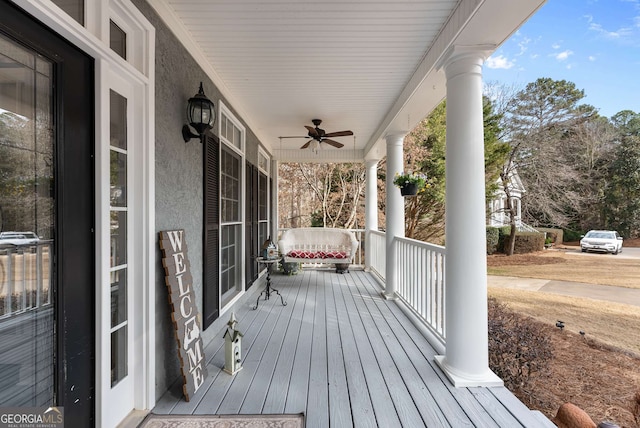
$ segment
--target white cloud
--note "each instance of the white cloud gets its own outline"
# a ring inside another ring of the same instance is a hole
[[[488,68],[495,69],[510,69],[515,65],[515,61],[510,60],[503,55],[499,55],[497,56],[493,56],[489,57],[485,63]]]
[[[529,58],[533,59],[537,59],[539,56],[539,54],[533,54],[529,56],[531,57]]]
[[[633,30],[631,28],[625,27],[620,28],[614,31],[609,31],[603,28],[600,24],[592,22],[589,26],[589,29],[596,32],[605,38],[610,39],[618,39],[623,38],[629,36],[633,34]],[[636,19],[636,26],[638,22]]]
[[[559,45],[561,44],[556,43],[552,44],[551,48],[552,46],[552,48],[557,50],[558,49],[562,46]]]
[[[522,55],[526,52],[528,48],[528,44],[532,41],[530,38],[526,37],[519,42],[518,43],[519,49],[520,47],[520,51],[517,55],[517,56],[521,56]]]
[[[573,51],[569,50],[565,50],[565,51],[557,53],[558,54],[553,55],[558,61],[562,61],[566,60],[569,56],[573,54]]]
[[[593,62],[596,61],[596,57],[592,55],[590,55],[589,57],[588,55],[588,60]]]

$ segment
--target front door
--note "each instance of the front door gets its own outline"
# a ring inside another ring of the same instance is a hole
[[[93,426],[95,388],[94,257],[94,183],[93,178],[94,136],[94,69],[93,60],[7,2],[0,2],[0,407],[64,406],[65,426]]]

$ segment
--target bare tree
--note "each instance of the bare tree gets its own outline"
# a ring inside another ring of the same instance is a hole
[[[295,222],[296,225],[307,226],[315,224],[329,227],[354,228],[359,221],[361,225],[364,217],[362,202],[364,194],[366,173],[363,163],[353,163],[339,164],[335,163],[323,164],[308,163],[290,164],[281,164],[281,182],[279,198],[281,206],[290,206],[289,218],[298,217],[300,221]],[[287,190],[285,183],[291,187]]]

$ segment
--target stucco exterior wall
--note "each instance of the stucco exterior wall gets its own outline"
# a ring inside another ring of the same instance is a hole
[[[222,96],[202,69],[179,42],[145,0],[132,1],[156,29],[155,76],[155,176],[156,208],[155,231],[183,228],[185,231],[194,289],[198,307],[202,314],[202,283],[203,189],[202,146],[196,138],[185,144],[182,138],[181,129],[186,122],[186,110],[187,100],[197,93],[199,83],[203,81],[204,93],[217,105]],[[169,309],[167,290],[165,285],[160,250],[156,246],[156,351],[155,355],[156,373],[156,395],[160,397],[180,374],[179,363]],[[246,159],[256,165],[259,141],[247,126],[246,139]],[[233,111],[233,106],[223,99],[228,108]]]

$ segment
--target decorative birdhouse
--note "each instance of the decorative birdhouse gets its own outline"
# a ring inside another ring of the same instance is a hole
[[[269,245],[267,248],[267,259],[273,260],[278,258],[278,253],[277,246],[272,242],[271,241]]]
[[[265,259],[270,259],[270,260],[278,258],[278,253],[277,246],[272,242],[270,235],[264,242],[261,249],[261,256]]]
[[[224,371],[232,375],[233,375],[242,369],[241,358],[242,355],[241,350],[241,337],[244,335],[236,329],[237,320],[233,311],[229,321],[227,324],[227,329],[223,337],[225,340],[225,364]]]

